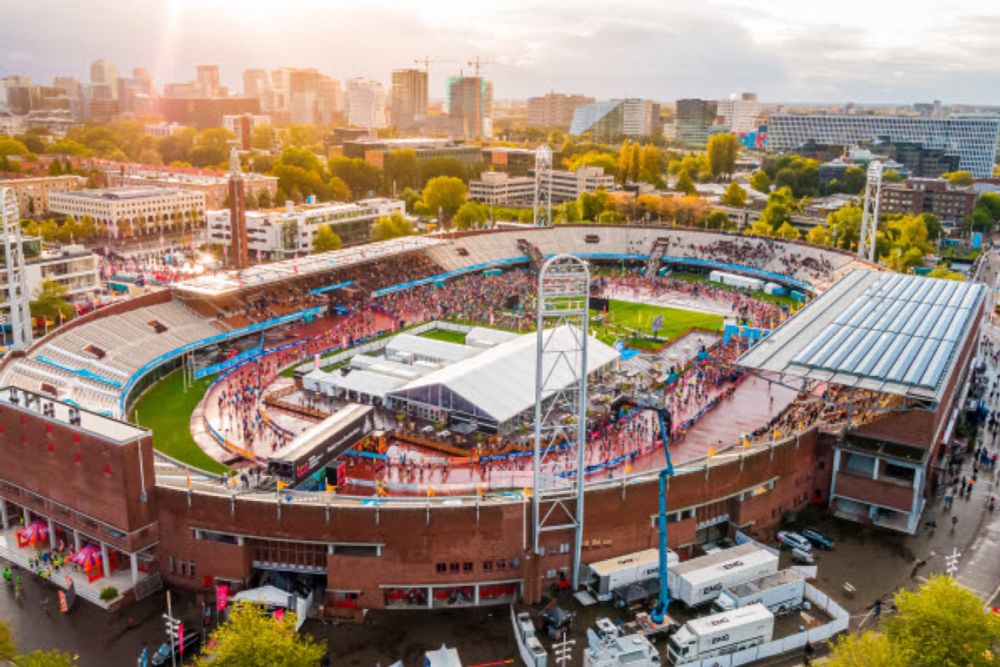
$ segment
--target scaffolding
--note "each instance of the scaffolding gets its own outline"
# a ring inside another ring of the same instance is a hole
[[[880,161],[876,160],[869,163],[863,205],[863,211],[858,244],[858,256],[872,262],[876,261],[876,244],[883,171],[883,165]]]
[[[538,226],[549,226],[553,224],[552,215],[552,151],[545,143],[535,150],[534,185],[533,212],[533,225]]]

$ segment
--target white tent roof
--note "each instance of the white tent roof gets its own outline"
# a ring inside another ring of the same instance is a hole
[[[315,381],[321,390],[327,390],[332,387],[349,391],[353,391],[370,396],[383,397],[389,392],[401,386],[406,383],[406,379],[395,376],[367,370],[354,370],[343,376],[339,370],[328,372],[320,370],[314,370],[305,377]]]
[[[450,363],[466,359],[478,353],[480,349],[469,346],[405,333],[392,337],[385,347],[385,356],[391,356],[400,353],[406,353]]]
[[[478,347],[490,347],[517,338],[518,334],[502,330],[482,327],[474,327],[466,334],[466,344]]]
[[[295,595],[294,594],[286,592],[272,585],[268,585],[262,587],[240,591],[230,598],[235,601],[244,600],[254,603],[277,607],[288,608],[289,598]]]
[[[406,400],[414,390],[437,385],[461,397],[501,423],[534,406],[536,358],[536,333],[520,335],[514,339],[484,350],[475,356],[455,363],[413,381],[389,394]],[[555,351],[562,350],[569,351],[578,347],[579,330],[567,325],[545,331],[548,341],[543,370],[552,392],[558,387],[569,386],[574,380],[572,369]],[[613,361],[618,356],[614,349],[589,336],[588,357],[588,375]]]

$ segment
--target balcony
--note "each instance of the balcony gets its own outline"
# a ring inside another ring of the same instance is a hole
[[[877,480],[841,470],[836,476],[834,495],[840,496],[875,505],[908,513],[912,510],[913,492],[912,486],[906,486],[893,481]]]

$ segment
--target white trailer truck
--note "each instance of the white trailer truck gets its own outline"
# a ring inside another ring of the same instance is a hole
[[[710,272],[709,277],[710,281],[717,282],[730,286],[748,290],[759,291],[763,290],[765,284],[763,280],[715,270]]]
[[[770,641],[773,637],[774,623],[774,616],[764,605],[757,603],[749,606],[689,621],[670,638],[667,648],[668,660],[672,665],[681,665],[735,652]]]
[[[668,568],[668,584],[671,598],[682,601],[688,608],[707,603],[717,598],[724,589],[774,573],[778,570],[778,555],[751,543],[746,543],[741,545],[687,561]]]
[[[718,611],[728,611],[758,603],[764,604],[774,615],[781,615],[798,609],[802,606],[805,590],[805,577],[793,569],[785,569],[773,574],[727,588],[719,595],[714,604]]]
[[[659,573],[659,553],[657,549],[648,549],[593,563],[587,566],[589,573],[588,587],[596,598],[602,602],[610,601],[614,590],[620,587],[658,577]],[[668,550],[668,570],[680,561],[677,554]]]

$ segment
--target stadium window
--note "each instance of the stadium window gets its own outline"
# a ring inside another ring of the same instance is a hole
[[[188,570],[189,568],[188,576],[193,577],[195,577],[196,571],[196,563],[193,561],[189,561],[188,564]]]
[[[498,559],[496,562],[496,569],[499,570],[505,570],[507,564],[505,559]]]
[[[436,568],[436,572],[440,574],[446,573],[447,569],[447,567],[445,563],[437,563],[435,567]]]
[[[485,572],[489,572],[493,570],[493,562],[491,561],[484,561],[483,564],[483,571]]]
[[[456,562],[454,563],[450,563],[449,566],[449,572],[452,573],[458,573],[460,570],[460,564]]]
[[[473,571],[473,563],[471,562],[464,562],[462,566],[462,568],[463,572],[468,573]]]

